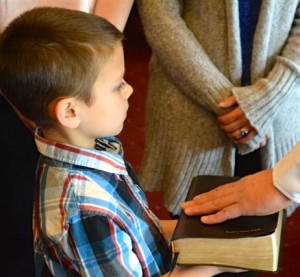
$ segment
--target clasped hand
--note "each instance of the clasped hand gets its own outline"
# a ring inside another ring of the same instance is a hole
[[[244,144],[251,139],[256,135],[257,135],[257,131],[255,129],[251,124],[237,102],[234,96],[231,96],[219,103],[219,107],[225,109],[229,109],[231,110],[218,117],[218,122],[219,120],[220,127],[235,144]],[[267,133],[262,141],[258,144],[256,148],[264,147],[271,134]]]

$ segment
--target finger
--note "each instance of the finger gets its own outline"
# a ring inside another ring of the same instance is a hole
[[[228,194],[224,196],[216,196],[212,199],[213,198],[208,199],[204,197],[202,199],[198,200],[193,200],[185,203],[185,205],[182,205],[185,214],[189,215],[189,216],[214,213],[231,206],[236,204],[239,201],[240,197],[241,199],[239,191],[235,194]]]
[[[251,130],[250,130],[248,134],[245,136],[238,139],[235,139],[233,138],[234,143],[237,144],[244,144],[248,142],[250,140],[255,136],[257,135],[257,132],[253,129]]]
[[[252,129],[252,127],[248,125],[243,127],[242,127],[230,134],[232,137],[237,139],[238,140],[246,139],[247,136],[251,133]]]
[[[221,129],[227,133],[227,135],[230,139],[237,140],[247,137],[246,141],[250,139],[249,135],[247,138],[248,133],[253,129],[254,131],[254,135],[257,134],[256,130],[252,127],[248,120],[245,116],[243,116],[238,119],[237,120],[225,125],[221,124],[220,127]]]
[[[218,120],[222,125],[226,125],[244,117],[244,112],[243,114],[242,110],[238,107],[231,111],[220,116],[218,116]]]
[[[241,128],[233,132],[231,132],[227,133],[227,136],[234,141],[234,143],[238,144],[242,144],[247,142],[247,141],[251,139],[257,134],[255,130],[250,126],[246,126],[246,127]]]
[[[212,224],[221,223],[228,220],[236,218],[242,215],[241,208],[240,210],[239,205],[234,205],[227,207],[218,212],[214,214],[209,215],[201,216],[200,220],[205,224]]]
[[[234,96],[231,96],[225,99],[221,102],[219,103],[219,107],[224,108],[229,108],[237,104],[236,100]]]
[[[270,131],[268,131],[265,136],[265,138],[261,141],[259,146],[262,147],[266,146],[267,143],[271,136]]]
[[[261,148],[265,146],[267,142],[266,138],[265,140],[264,138],[259,144],[259,148]]]
[[[259,148],[265,147],[267,143],[270,138],[270,133],[268,133],[264,136],[266,137],[259,143]]]
[[[218,208],[209,203],[205,203],[207,204],[199,205],[195,205],[184,208],[183,209],[184,213],[189,216],[193,216],[200,215],[209,214],[218,212],[221,209],[216,209]]]
[[[236,131],[240,129],[242,125],[244,127],[250,126],[249,127],[250,130],[252,128],[249,123],[247,119],[244,117],[240,118],[239,119],[228,124],[220,124],[220,128],[227,133],[231,133]]]
[[[269,140],[271,138],[271,134],[270,131],[268,131],[265,136],[266,140]]]

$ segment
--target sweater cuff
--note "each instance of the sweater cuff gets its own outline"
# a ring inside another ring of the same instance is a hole
[[[254,150],[252,146],[256,147],[261,141],[269,130],[273,121],[276,117],[280,106],[284,103],[289,94],[300,81],[300,71],[298,67],[283,57],[279,57],[277,62],[267,78],[262,78],[252,85],[244,87],[236,87],[232,89],[233,94],[242,110],[245,114],[251,125],[255,128],[258,133],[259,134],[248,142],[246,147],[250,152]],[[240,151],[245,151],[241,149]]]

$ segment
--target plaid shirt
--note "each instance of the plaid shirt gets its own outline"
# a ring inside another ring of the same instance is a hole
[[[47,271],[56,276],[121,276],[160,276],[168,271],[171,257],[169,246],[163,234],[158,220],[148,207],[145,196],[138,184],[134,173],[128,164],[123,161],[120,142],[116,138],[98,139],[95,147],[101,150],[80,148],[70,145],[49,141],[42,137],[37,132],[35,138],[38,149],[41,155],[37,172],[38,183],[36,187],[33,219],[35,262],[37,276],[42,276]]]

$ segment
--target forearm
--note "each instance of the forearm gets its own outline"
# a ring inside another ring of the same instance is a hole
[[[254,150],[259,143],[270,129],[275,119],[278,115],[277,111],[286,105],[286,101],[291,101],[291,93],[296,93],[296,89],[300,81],[300,73],[299,69],[291,64],[287,59],[279,58],[272,70],[266,78],[261,78],[254,85],[243,87],[236,87],[232,89],[233,94],[242,110],[253,127],[254,127],[258,134],[257,136],[247,142],[247,144],[239,146],[239,152],[243,154]],[[295,101],[298,101],[296,96]]]
[[[97,0],[95,5],[94,14],[102,17],[106,19],[113,24],[120,30],[123,31],[130,13],[134,0]]]
[[[258,134],[255,138],[248,143],[248,149],[253,150],[253,148],[264,136],[278,115],[277,111],[283,107],[291,100],[291,96],[298,104],[297,94],[299,93],[300,73],[300,53],[299,49],[300,37],[300,8],[295,9],[299,1],[292,1],[288,7],[282,3],[276,2],[274,8],[279,11],[278,15],[274,15],[272,24],[275,26],[285,21],[285,27],[278,29],[268,30],[268,20],[262,27],[261,33],[257,35],[257,47],[254,46],[252,72],[253,79],[257,81],[252,86],[234,89],[233,93],[239,104],[249,120],[252,126],[257,130]],[[268,47],[268,57],[269,61],[265,62],[261,54],[265,52],[263,45],[267,45],[264,41],[267,36],[274,43],[269,42],[271,46],[277,44],[277,48]],[[245,153],[247,147],[243,145],[240,150],[241,153]],[[262,65],[265,63],[264,75],[262,77]],[[262,21],[264,19],[262,14]]]
[[[294,149],[274,166],[273,174],[273,178],[274,186],[286,196],[290,199],[295,202],[300,203],[300,141],[294,148]]]
[[[141,0],[137,1],[142,22],[147,40],[151,47],[153,53],[168,76],[179,89],[196,104],[206,109],[217,113],[222,112],[217,103],[232,94],[230,90],[232,85],[228,78],[219,70],[212,61],[192,29],[188,27],[188,25],[182,16],[183,4],[179,1],[156,1]]]

